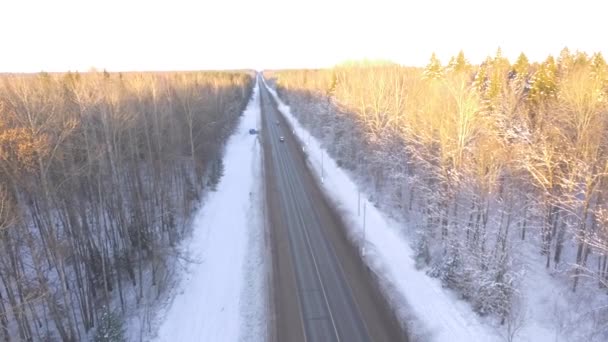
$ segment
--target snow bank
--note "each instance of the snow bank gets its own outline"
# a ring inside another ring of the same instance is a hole
[[[189,256],[192,260],[183,276],[178,293],[170,306],[158,331],[157,341],[263,341],[266,336],[266,317],[264,293],[265,269],[263,254],[263,226],[260,211],[261,147],[257,135],[249,135],[249,128],[259,128],[260,118],[259,85],[255,86],[252,97],[236,131],[227,143],[224,160],[225,170],[216,192],[210,193],[205,202],[195,215],[191,240],[187,243]]]
[[[360,209],[358,206],[359,190],[344,170],[340,169],[321,146],[317,140],[304,129],[290,112],[290,108],[281,101],[274,90],[268,87],[277,102],[280,111],[290,123],[300,140],[308,143],[304,146],[309,158],[309,165],[322,181],[324,189],[344,214],[351,230],[350,234],[361,238],[356,239],[364,249],[365,261],[373,271],[383,276],[389,284],[384,284],[388,288],[393,288],[406,303],[395,304],[395,309],[402,313],[407,304],[407,314],[415,317],[417,322],[407,322],[410,327],[422,323],[425,327],[416,327],[414,332],[428,334],[418,338],[423,340],[459,342],[480,341],[490,342],[502,340],[491,325],[485,323],[471,309],[469,304],[456,298],[450,291],[443,288],[439,280],[430,277],[415,268],[414,253],[405,238],[399,234],[398,224],[386,217],[361,193]],[[365,213],[365,225],[362,221]]]

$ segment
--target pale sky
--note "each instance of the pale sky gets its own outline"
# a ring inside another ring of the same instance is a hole
[[[606,20],[608,2],[600,0],[459,0],[402,1],[384,0],[302,0],[298,1],[278,0],[141,0],[0,0],[0,72],[24,72],[105,69],[112,71],[141,70],[174,70],[252,68],[258,69],[330,66],[343,61],[363,58],[392,60],[405,65],[425,65],[434,50],[444,64],[462,48],[471,62],[478,63],[501,47],[505,56],[513,60],[523,50],[531,60],[542,60],[549,54],[557,55],[564,46],[588,52],[600,51],[608,58],[608,26]]]

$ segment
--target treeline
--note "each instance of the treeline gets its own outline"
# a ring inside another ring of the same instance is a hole
[[[394,209],[406,218],[415,230],[417,263],[470,301],[479,314],[493,314],[507,322],[514,316],[520,271],[512,264],[522,240],[529,241],[543,257],[546,267],[571,275],[571,290],[575,291],[582,285],[606,287],[608,282],[608,69],[601,53],[589,55],[564,49],[557,58],[550,56],[541,63],[530,63],[523,52],[512,65],[499,51],[480,65],[471,65],[461,51],[444,67],[434,55],[426,68],[408,68],[388,63],[343,65],[327,70],[280,71],[267,75],[275,79],[280,93],[292,106],[292,110],[302,124],[323,142],[341,166],[351,170],[368,184],[378,203]],[[605,316],[596,323],[607,322]]]
[[[113,73],[112,72],[21,75],[3,75],[0,80],[0,337],[3,341],[22,340],[45,340],[82,341],[102,317],[119,316],[131,306],[152,300],[166,289],[169,271],[167,259],[187,229],[187,220],[204,189],[209,188],[221,177],[222,146],[234,128],[252,90],[254,74],[242,72]]]

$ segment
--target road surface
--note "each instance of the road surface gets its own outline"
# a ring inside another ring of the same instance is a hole
[[[264,148],[264,163],[266,183],[267,216],[271,240],[273,264],[272,300],[274,325],[271,340],[280,342],[287,341],[329,342],[408,341],[406,336],[380,293],[369,272],[362,262],[357,251],[348,241],[341,220],[329,204],[306,165],[305,154],[284,120],[278,111],[274,100],[260,79],[261,104],[263,125],[261,134]]]

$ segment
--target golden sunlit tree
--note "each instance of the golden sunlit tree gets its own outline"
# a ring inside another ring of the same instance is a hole
[[[608,89],[606,63],[600,53],[590,56],[564,49],[557,59],[549,55],[542,63],[531,63],[523,51],[512,65],[499,48],[493,57],[488,57],[479,65],[470,65],[461,50],[444,68],[434,53],[425,68],[411,68],[395,65],[369,65],[352,63],[331,69],[275,72],[278,91],[289,103],[295,116],[357,175],[377,203],[403,214],[412,232],[418,267],[429,267],[428,272],[459,292],[482,314],[495,313],[511,326],[517,310],[512,306],[517,290],[519,276],[513,268],[514,248],[524,241],[538,249],[546,265],[569,269],[574,275],[572,290],[577,290],[582,275],[591,275],[602,284],[608,279],[608,255],[606,251],[606,187],[608,128],[606,124]],[[589,261],[595,255],[598,270],[590,270]]]

